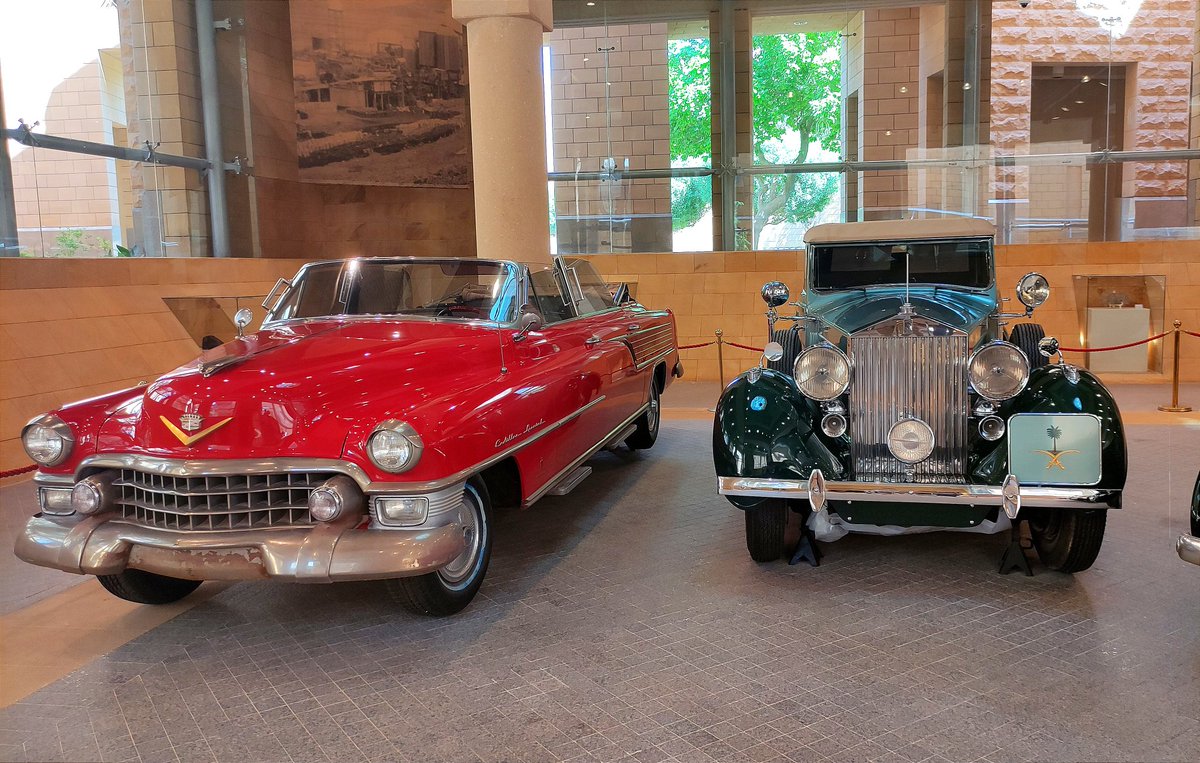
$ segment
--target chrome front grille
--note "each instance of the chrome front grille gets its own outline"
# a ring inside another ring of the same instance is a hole
[[[176,477],[123,468],[113,484],[117,490],[116,509],[124,520],[147,526],[180,531],[227,530],[285,526],[309,526],[314,524],[308,512],[308,498],[312,490],[337,474],[330,472],[292,472],[186,477]]]
[[[863,481],[896,482],[965,482],[967,446],[968,406],[966,373],[967,335],[933,322],[913,317],[911,335],[900,318],[851,336],[849,344],[854,370],[850,401],[851,452],[856,479]],[[887,434],[896,421],[908,417],[920,418],[932,427],[935,449],[923,462],[910,466],[896,459],[888,450]]]

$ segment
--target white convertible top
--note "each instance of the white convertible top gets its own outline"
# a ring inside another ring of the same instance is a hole
[[[947,239],[965,237],[995,237],[995,227],[989,221],[973,218],[942,218],[938,219],[888,220],[846,223],[830,223],[814,226],[806,232],[804,239],[807,244],[890,242],[912,240]]]

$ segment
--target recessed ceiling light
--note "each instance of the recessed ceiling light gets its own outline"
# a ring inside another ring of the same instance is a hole
[[[890,130],[886,130],[885,133],[886,136],[890,136],[892,135],[892,131]]]
[[[806,20],[797,20],[792,23],[796,26],[804,26],[810,23]]]
[[[591,59],[587,57],[584,57],[583,60],[583,62],[587,62]]]
[[[1070,111],[1069,107],[1065,106],[1061,106],[1063,107],[1060,107],[1063,112],[1068,112]]]
[[[1090,75],[1084,75],[1081,80],[1081,82],[1086,83],[1090,81]]]
[[[901,86],[899,90],[902,93],[907,93],[908,91],[908,87],[906,86]]]
[[[972,85],[968,82],[964,82],[962,86],[963,91],[964,90],[970,90]]]
[[[590,1],[585,4],[590,7],[592,6],[595,6],[596,3],[594,1]]]
[[[1054,116],[1051,121],[1057,120],[1061,119],[1061,116]]]
[[[1086,102],[1083,100],[1075,100],[1074,103],[1079,104],[1083,104]]]

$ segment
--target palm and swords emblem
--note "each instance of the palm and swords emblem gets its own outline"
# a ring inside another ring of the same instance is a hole
[[[1069,454],[1076,454],[1081,452],[1077,450],[1059,450],[1057,446],[1058,439],[1062,438],[1062,430],[1056,426],[1051,426],[1046,429],[1047,436],[1052,440],[1052,448],[1049,450],[1036,450],[1032,452],[1045,455],[1049,459],[1045,469],[1049,470],[1056,467],[1062,471],[1066,471],[1066,467],[1061,461],[1062,457]]]

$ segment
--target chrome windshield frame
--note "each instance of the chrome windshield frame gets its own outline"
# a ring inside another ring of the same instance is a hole
[[[338,320],[419,320],[509,328],[515,328],[520,319],[520,307],[528,301],[528,272],[526,267],[515,261],[477,258],[447,257],[378,256],[314,261],[304,264],[288,282],[288,288],[280,294],[261,325],[262,330],[317,321]],[[329,265],[338,265],[344,269],[350,262],[395,262],[421,264],[452,263],[470,262],[497,266],[515,280],[517,287],[513,319],[506,321],[498,321],[488,318],[467,318],[443,316],[429,316],[404,313],[330,313],[326,315],[289,318],[273,318],[274,314],[294,289],[301,284],[303,278],[309,269]]]

